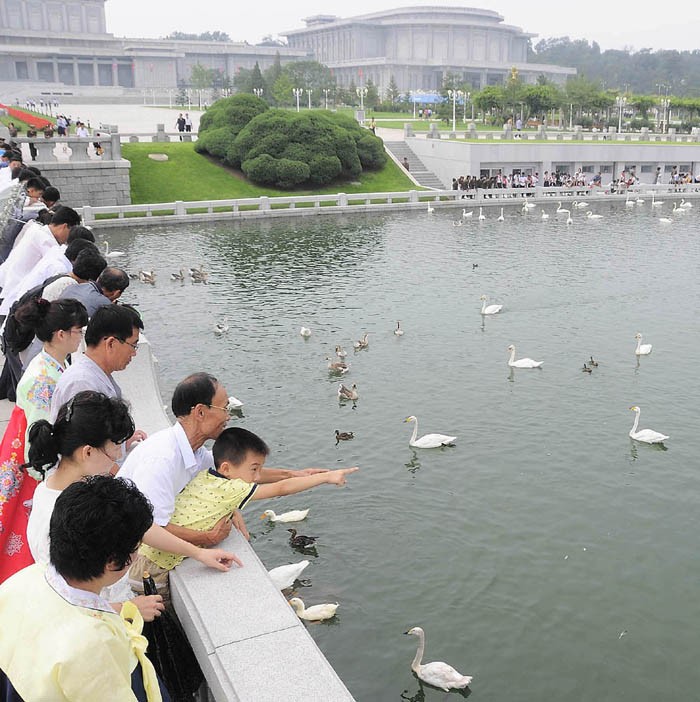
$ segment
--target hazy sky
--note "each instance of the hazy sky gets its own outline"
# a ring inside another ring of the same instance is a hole
[[[414,5],[466,6],[492,9],[502,15],[505,23],[521,27],[524,31],[538,34],[538,38],[566,36],[598,41],[602,48],[640,48],[691,50],[700,48],[700,3],[684,1],[677,5],[649,2],[571,2],[559,0],[544,2],[529,0],[497,0],[461,3],[450,0],[417,2],[410,0],[356,0],[352,4],[338,0],[268,0],[264,2],[228,2],[220,0],[106,0],[107,30],[118,36],[143,37],[160,37],[176,30],[194,33],[210,30],[226,31],[232,39],[257,43],[266,34],[277,35],[285,31],[303,27],[302,18],[318,14],[333,14],[343,17]]]

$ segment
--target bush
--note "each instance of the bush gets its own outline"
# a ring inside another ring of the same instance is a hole
[[[284,189],[290,189],[303,183],[310,179],[310,169],[309,165],[303,162],[284,158],[277,160],[277,186]]]
[[[357,143],[357,149],[359,158],[363,169],[374,170],[378,170],[386,164],[387,158],[384,148],[383,141],[370,133],[362,136]]]
[[[235,140],[235,135],[230,128],[225,126],[211,129],[200,135],[197,142],[199,153],[206,152],[217,158],[224,158],[228,150],[233,144]]]
[[[338,156],[330,156],[320,155],[312,158],[309,163],[310,173],[310,181],[315,185],[319,185],[330,182],[337,178],[342,171],[342,165]]]
[[[263,154],[256,158],[245,161],[242,165],[242,170],[249,179],[256,183],[264,185],[273,185],[277,180],[277,175],[276,160],[268,154]]]

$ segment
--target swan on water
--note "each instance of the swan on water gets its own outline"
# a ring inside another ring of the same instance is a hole
[[[652,349],[652,344],[642,344],[642,337],[641,333],[636,333],[635,338],[637,341],[637,346],[635,351],[636,355],[647,355],[651,353]]]
[[[566,221],[566,225],[571,225],[573,224],[573,220],[570,213]]]
[[[302,521],[306,518],[309,512],[309,509],[303,510],[294,510],[277,515],[273,510],[268,509],[259,517],[262,519],[269,517],[272,522],[278,522],[285,523]]]
[[[542,213],[541,218],[542,220],[546,220],[550,218],[550,215],[546,213],[544,209],[542,209]]]
[[[529,358],[524,358],[515,360],[515,346],[511,344],[507,349],[510,353],[510,357],[508,363],[509,367],[520,368],[524,368],[528,369],[533,368],[538,368],[542,366],[544,362],[539,362]]]
[[[280,566],[269,570],[268,573],[274,584],[279,590],[283,590],[290,588],[309,564],[309,560],[303,560],[296,563]]]
[[[472,218],[473,216],[474,211],[468,211],[465,209],[463,209],[462,213],[462,217],[465,218]]]
[[[567,209],[562,208],[562,203],[560,202],[558,202],[556,213],[569,212],[569,210]]]
[[[403,633],[419,637],[419,645],[411,667],[419,679],[430,685],[446,691],[453,689],[465,689],[472,681],[474,677],[463,675],[447,663],[439,661],[421,664],[425,648],[425,635],[422,627],[414,627]]]
[[[403,336],[404,332],[400,327],[400,321],[397,321],[397,324],[396,328],[393,333],[397,336]]]
[[[427,212],[431,214],[434,213],[434,207],[432,207],[430,203],[428,203],[427,208]]]
[[[655,193],[652,194],[652,199],[651,206],[654,207],[662,206],[664,203],[664,201],[656,201],[655,198]]]
[[[289,602],[299,618],[309,621],[321,621],[332,618],[335,614],[339,605],[338,603],[331,603],[315,605],[307,608],[304,603],[300,598],[295,597],[289,600]]]
[[[426,449],[439,447],[452,444],[456,440],[457,436],[449,436],[436,433],[427,434],[417,439],[418,427],[418,419],[414,416],[409,416],[403,422],[414,422],[414,428],[413,433],[409,441],[409,445],[415,448],[421,448]]]
[[[680,204],[680,208],[687,209],[691,208],[693,207],[692,203],[685,201],[683,197]]]
[[[243,406],[243,402],[233,396],[229,396],[227,403],[228,409],[239,409]]]
[[[634,200],[630,200],[629,190],[626,194],[625,206],[630,207],[634,207],[635,203]]]
[[[117,250],[115,251],[110,251],[109,241],[105,241],[105,258],[109,259],[114,258],[125,256],[125,252]]]
[[[673,205],[672,214],[684,214],[687,212],[687,208],[686,208],[682,206],[677,206],[677,203],[674,201]]]
[[[586,215],[588,219],[601,219],[604,217],[603,216],[599,214],[595,214],[591,211],[587,211]]]
[[[311,335],[311,331],[309,328],[302,326],[300,329],[300,335],[305,338],[309,338]]]
[[[487,306],[486,302],[488,298],[486,295],[482,295],[479,299],[483,301],[481,312],[482,315],[491,315],[499,313],[504,305],[493,304]]]
[[[229,326],[224,319],[224,321],[216,323],[214,327],[214,331],[215,335],[220,336],[224,334],[229,331]]]
[[[589,203],[581,201],[582,202],[576,201],[573,202],[573,207],[581,209],[585,208],[589,206]]]
[[[671,218],[665,217],[661,217],[658,221],[663,224],[671,224],[675,221]]]
[[[635,418],[633,426],[628,435],[634,440],[651,444],[662,443],[670,437],[650,429],[637,430],[641,411],[638,406],[633,406],[628,409],[635,412]]]
[[[479,209],[479,215],[478,219],[481,221],[486,220],[486,216],[483,213],[483,209],[481,206]]]
[[[500,212],[500,216],[497,219],[498,222],[504,222],[504,216],[503,211],[504,213],[504,208],[501,208]]]

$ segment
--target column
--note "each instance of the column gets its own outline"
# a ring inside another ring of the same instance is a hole
[[[93,85],[95,86],[99,86],[99,76],[97,60],[98,59],[94,58],[92,63],[93,65],[93,81],[94,79]]]
[[[79,72],[77,60],[74,57],[73,62],[73,71],[74,83],[75,87],[80,85]]]

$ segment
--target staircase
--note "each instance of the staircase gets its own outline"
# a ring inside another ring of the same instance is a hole
[[[418,182],[422,186],[429,188],[438,189],[442,190],[446,187],[437,177],[433,172],[429,171],[405,141],[385,141],[383,145],[402,163],[405,156],[408,160],[411,174]]]

